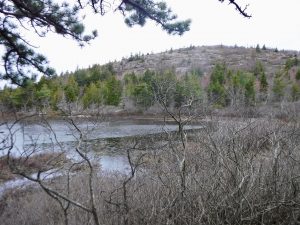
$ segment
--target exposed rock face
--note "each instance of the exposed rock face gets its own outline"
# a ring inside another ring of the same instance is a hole
[[[165,52],[156,54],[138,55],[133,56],[127,59],[123,59],[122,61],[113,63],[113,67],[119,76],[123,76],[127,73],[134,72],[138,74],[142,73],[147,69],[156,71],[170,69],[174,69],[178,75],[182,75],[190,71],[199,70],[205,75],[209,74],[215,63],[225,63],[230,68],[252,71],[257,61],[261,61],[265,68],[267,74],[271,75],[275,73],[280,67],[284,65],[287,59],[295,56],[299,56],[299,52],[295,51],[281,51],[277,52],[273,49],[261,50],[258,53],[255,48],[234,47],[218,46],[203,46],[201,47],[191,47],[182,49],[172,50]]]

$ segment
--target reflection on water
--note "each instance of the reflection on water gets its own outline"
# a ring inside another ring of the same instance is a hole
[[[86,122],[81,122],[78,126],[84,135],[85,140],[82,144],[82,148],[91,149],[88,155],[101,164],[101,170],[107,172],[128,172],[129,168],[128,161],[123,148],[117,148],[125,144],[121,142],[129,137],[143,136],[149,139],[150,135],[159,133],[177,131],[177,125],[167,125],[157,124],[141,123],[141,121],[116,121],[114,122],[104,122],[100,123]],[[62,150],[66,153],[68,158],[75,161],[82,160],[74,150],[77,143],[76,141],[79,135],[75,128],[64,121],[50,121],[49,124],[39,124],[35,123],[25,124],[17,124],[11,127],[11,124],[7,125],[0,125],[0,156],[5,154],[12,144],[12,153],[15,155],[21,155],[25,151],[29,154],[34,151],[39,153],[47,151],[58,151]],[[26,179],[16,179],[18,180],[9,181],[4,184],[0,185],[0,198],[5,190],[29,185],[32,183]],[[186,130],[195,129],[199,129],[203,126],[186,126]],[[58,173],[52,176],[60,175]]]
[[[16,124],[10,130],[9,127],[4,125],[0,126],[0,150],[0,156],[6,153],[6,151],[13,143],[12,150],[12,154],[19,155],[25,151],[31,153],[31,151],[40,152],[62,150],[68,154],[74,154],[74,149],[79,135],[74,126],[72,126],[65,121],[50,121],[49,124],[40,124],[36,123],[22,124]],[[86,145],[90,142],[97,141],[93,143],[92,148],[95,152],[102,152],[100,161],[104,170],[124,169],[126,165],[124,156],[121,153],[119,148],[118,152],[113,146],[122,138],[133,136],[144,136],[159,133],[177,131],[177,125],[172,125],[154,124],[148,121],[147,122],[135,121],[116,121],[112,122],[81,122],[77,125],[83,133]],[[198,129],[202,126],[186,126],[186,129]],[[69,155],[70,159],[76,157],[76,155]],[[104,147],[103,142],[105,142]]]

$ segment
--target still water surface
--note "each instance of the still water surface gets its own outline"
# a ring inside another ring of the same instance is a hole
[[[94,122],[83,122],[76,124],[84,136],[85,143],[94,143],[90,156],[96,158],[97,161],[100,162],[102,171],[111,172],[123,172],[128,171],[128,162],[125,153],[122,149],[117,149],[113,146],[106,145],[113,139],[123,139],[129,137],[148,137],[149,135],[167,132],[172,132],[178,129],[177,125],[153,123],[150,121],[132,121]],[[58,151],[63,149],[69,158],[76,160],[74,149],[80,133],[71,125],[64,121],[59,121],[55,120],[45,124],[38,123],[16,124],[12,126],[12,124],[4,124],[0,126],[0,156],[6,154],[10,146],[12,146],[11,152],[15,155],[22,155],[25,150],[28,154],[32,151],[40,152],[49,151]],[[24,178],[9,181],[0,185],[0,198],[7,189],[26,187],[32,183]],[[185,129],[189,130],[202,128],[202,126],[195,126],[186,126]],[[55,173],[51,176],[60,176],[60,173]],[[97,148],[95,148],[105,142],[107,144]]]
[[[0,141],[2,141],[0,145],[1,149],[8,147],[13,144],[12,152],[16,155],[21,154],[24,150],[28,151],[35,150],[39,152],[49,150],[55,151],[61,148],[70,149],[74,149],[74,144],[79,137],[79,133],[74,126],[64,121],[55,120],[48,123],[38,123],[16,124],[10,129],[4,125],[0,127]],[[146,136],[152,134],[175,131],[178,129],[177,125],[156,123],[149,121],[140,121],[129,120],[125,121],[101,122],[81,122],[76,125],[82,133],[86,141],[101,140],[105,141],[106,139],[115,138],[121,138],[139,136]],[[123,152],[111,148],[106,148],[101,154],[100,161],[102,169],[110,171],[115,170],[119,171],[126,168],[127,162]],[[186,130],[202,128],[200,126],[186,126]],[[6,154],[3,150],[0,154]]]

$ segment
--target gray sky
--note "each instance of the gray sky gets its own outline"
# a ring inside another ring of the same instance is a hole
[[[124,23],[122,17],[119,13],[109,13],[103,17],[93,15],[89,12],[84,22],[88,30],[98,29],[99,36],[88,45],[83,48],[78,47],[77,43],[69,39],[66,39],[50,33],[47,38],[39,39],[31,35],[28,38],[34,41],[36,46],[39,46],[38,51],[46,55],[50,62],[50,65],[55,68],[58,73],[66,71],[73,71],[77,68],[85,68],[96,63],[101,64],[120,59],[128,56],[132,53],[154,53],[163,51],[171,48],[175,49],[192,45],[198,46],[205,45],[235,45],[249,47],[265,44],[268,47],[290,50],[300,50],[300,0],[287,0],[283,1],[275,0],[236,0],[242,5],[249,4],[248,11],[253,17],[249,19],[244,18],[235,11],[234,6],[224,3],[222,4],[216,0],[165,0],[181,20],[182,19],[192,18],[191,30],[182,36],[170,36],[154,23],[150,22],[143,27],[128,28]]]

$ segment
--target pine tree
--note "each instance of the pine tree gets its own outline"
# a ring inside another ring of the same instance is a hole
[[[4,47],[3,57],[5,61],[4,68],[1,78],[12,81],[14,84],[22,85],[26,79],[30,78],[34,79],[36,73],[41,73],[50,76],[56,72],[48,66],[47,58],[35,52],[34,43],[29,43],[22,38],[22,34],[23,30],[31,30],[40,36],[46,36],[47,33],[52,31],[65,37],[70,37],[77,41],[82,46],[97,36],[97,32],[93,31],[89,34],[84,34],[84,26],[80,21],[79,15],[81,10],[86,7],[91,7],[95,13],[99,13],[102,15],[106,14],[107,6],[111,3],[104,1],[87,0],[85,4],[81,1],[74,0],[67,3],[57,0],[28,0],[24,1],[16,0],[1,1],[0,6],[0,15],[1,19],[0,34],[0,45]],[[153,20],[159,24],[164,30],[171,34],[178,34],[180,35],[189,30],[191,20],[178,21],[177,18],[164,2],[159,2],[151,0],[141,1],[125,0],[114,10],[123,12],[125,23],[129,26],[139,25],[143,26],[147,20]]]
[[[278,77],[275,77],[273,86],[272,90],[274,95],[274,100],[277,101],[281,101],[284,96],[284,90],[286,86],[286,85],[282,79],[283,78],[276,76]]]
[[[293,101],[296,101],[300,99],[300,86],[298,84],[294,83],[291,88],[291,96]]]
[[[263,64],[262,62],[258,60],[257,62],[256,60],[255,66],[253,72],[255,76],[258,76],[262,74],[263,73],[265,73],[265,69]]]
[[[121,82],[118,80],[113,76],[103,82],[102,90],[104,102],[104,104],[108,105],[112,105],[116,106],[120,104],[121,100],[122,89],[121,88]]]
[[[252,77],[250,78],[249,78],[245,85],[245,95],[246,105],[252,105],[255,101],[255,93],[254,82],[254,78]]]
[[[95,104],[99,106],[102,101],[102,98],[100,88],[95,83],[91,83],[86,89],[82,98],[82,100],[84,108],[87,108],[93,104]]]
[[[80,90],[78,84],[75,79],[74,76],[70,76],[66,85],[64,89],[65,89],[65,93],[66,101],[69,102],[75,102],[79,97],[79,92]]]
[[[261,51],[259,44],[257,44],[256,48],[256,52],[258,53],[262,52]]]
[[[117,7],[113,8],[116,4],[109,0],[108,1],[88,0],[84,1],[80,0],[67,1],[53,0],[10,0],[0,2],[0,16],[1,20],[0,33],[0,46],[3,47],[2,55],[5,62],[3,63],[4,67],[0,75],[0,79],[10,80],[12,82],[19,85],[23,85],[24,81],[28,79],[34,79],[37,73],[41,73],[48,76],[55,74],[54,69],[48,66],[48,60],[42,55],[37,53],[34,48],[35,43],[30,43],[22,38],[22,34],[24,30],[32,32],[39,36],[45,36],[49,32],[53,32],[64,37],[68,37],[74,39],[82,47],[97,36],[97,32],[95,30],[88,34],[84,32],[84,25],[81,21],[80,15],[85,8],[89,7],[92,12],[104,15],[109,11],[118,11],[124,16],[124,22],[131,27],[135,25],[144,26],[149,19],[155,22],[164,30],[170,34],[181,35],[190,29],[191,20],[177,20],[177,16],[172,11],[164,1],[146,0],[124,0],[120,1]],[[233,0],[229,2],[233,4],[243,17],[251,17],[240,5]],[[225,0],[217,0],[221,3]],[[112,6],[111,10],[107,8]]]
[[[262,73],[261,74],[261,75],[259,79],[260,83],[260,92],[266,93],[268,88],[268,84],[266,76],[264,72]]]
[[[225,74],[227,73],[227,69],[225,65],[226,64],[216,64],[211,75],[209,87],[208,85],[208,95],[210,100],[217,103],[218,105],[225,106],[226,104],[226,97],[225,85]]]
[[[296,77],[296,80],[300,80],[300,69],[298,69],[296,75],[295,79]]]

